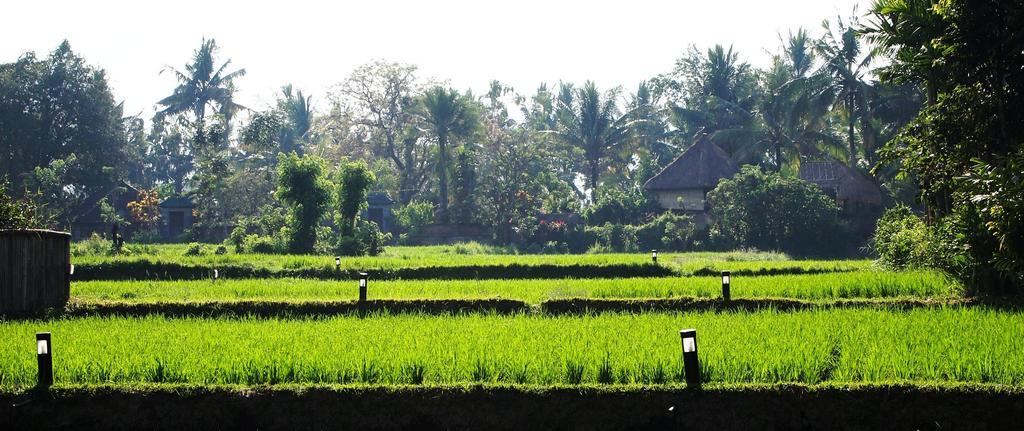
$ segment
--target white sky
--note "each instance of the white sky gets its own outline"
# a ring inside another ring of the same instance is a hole
[[[482,93],[491,79],[499,80],[528,95],[542,82],[594,80],[603,88],[621,84],[631,92],[638,82],[668,70],[691,43],[703,48],[718,43],[735,46],[743,59],[761,67],[768,62],[767,50],[774,51],[779,44],[778,34],[803,25],[818,37],[823,19],[850,15],[857,0],[638,0],[613,2],[557,0],[477,1],[444,0],[284,1],[217,1],[211,0],[139,1],[24,0],[5,3],[0,28],[0,62],[11,62],[28,50],[44,56],[66,38],[89,63],[106,70],[117,99],[125,101],[126,114],[142,113],[148,121],[156,101],[170,93],[175,84],[172,74],[158,74],[166,64],[182,69],[204,36],[218,40],[222,60],[230,58],[234,67],[244,67],[248,74],[239,81],[238,101],[251,108],[265,108],[283,84],[293,83],[323,105],[325,91],[358,66],[376,58],[420,65],[421,75],[449,80],[454,87]],[[868,4],[863,3],[857,12],[862,15]]]

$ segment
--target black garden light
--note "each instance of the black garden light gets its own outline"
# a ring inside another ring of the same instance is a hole
[[[658,256],[658,252],[656,249],[652,249],[651,252],[652,263],[657,263]]]
[[[730,271],[721,271],[722,283],[722,297],[724,301],[730,301],[731,297],[730,286],[731,281],[730,280]]]
[[[212,281],[216,282],[219,278],[219,272],[217,269],[213,269],[211,276]]]
[[[368,273],[364,272],[360,272],[359,275],[360,276],[359,283],[359,302],[364,304],[367,300]]]
[[[75,270],[75,266],[74,264],[70,264],[69,271],[69,275],[74,275]]]
[[[682,353],[684,365],[685,379],[688,386],[699,386],[701,382],[700,370],[695,329],[685,329],[680,331],[682,342]]]
[[[50,387],[53,383],[53,366],[52,357],[51,332],[41,332],[36,334],[37,348],[38,378],[38,385],[41,387]]]
[[[336,256],[335,259],[335,266],[336,270],[340,270],[341,261],[341,257],[340,256]]]

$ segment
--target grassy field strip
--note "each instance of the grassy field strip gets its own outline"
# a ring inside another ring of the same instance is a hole
[[[376,299],[513,299],[534,303],[550,299],[573,298],[669,298],[688,297],[711,298],[721,296],[721,282],[719,277],[669,277],[665,278],[514,280],[458,280],[370,281],[369,298]],[[135,281],[127,282],[105,281],[76,282],[72,284],[71,296],[78,302],[115,301],[150,303],[155,302],[308,301],[342,301],[358,299],[357,282],[295,279],[254,279],[250,280],[190,281]],[[858,271],[846,273],[743,277],[733,277],[731,290],[733,298],[788,298],[812,300],[827,299],[912,297],[917,298],[950,297],[961,289],[956,282],[937,272],[924,271],[902,272]]]
[[[705,380],[713,383],[848,382],[964,382],[1024,385],[1024,314],[977,308],[933,308],[907,311],[873,310],[820,310],[792,313],[768,311],[749,313],[616,314],[546,317],[532,315],[384,316],[306,320],[110,318],[7,322],[0,325],[0,386],[15,387],[31,384],[35,378],[34,331],[52,331],[57,382],[64,383],[142,382],[174,382],[207,384],[322,383],[410,384],[454,384],[472,382],[539,384],[621,383],[662,384],[680,381],[680,328],[696,327]]]
[[[561,255],[460,254],[457,246],[443,247],[390,247],[384,255],[373,257],[342,257],[342,268],[358,270],[392,270],[402,268],[527,265],[555,265],[562,266],[585,265],[593,266],[610,265],[639,265],[651,262],[649,252],[636,253]],[[232,252],[221,255],[184,256],[183,246],[153,246],[153,253],[129,256],[73,255],[71,260],[77,265],[129,265],[138,263],[165,264],[206,267],[229,266],[243,266],[276,270],[313,268],[334,269],[334,256],[237,254]],[[868,260],[791,260],[783,254],[759,252],[692,252],[688,253],[660,253],[659,263],[687,274],[700,270],[730,270],[742,271],[799,268],[817,272],[866,269],[873,264]]]

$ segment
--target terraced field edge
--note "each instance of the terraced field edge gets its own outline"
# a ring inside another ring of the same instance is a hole
[[[179,429],[183,428],[216,429],[477,429],[512,430],[541,429],[837,429],[1011,429],[1019,425],[1018,418],[1024,415],[1024,392],[1019,388],[976,385],[924,386],[904,385],[824,386],[782,385],[770,386],[728,386],[702,389],[629,387],[621,388],[572,387],[530,388],[482,386],[433,387],[294,387],[112,386],[57,387],[46,391],[0,393],[0,429]]]

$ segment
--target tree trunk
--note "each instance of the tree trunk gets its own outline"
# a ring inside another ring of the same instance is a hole
[[[847,97],[848,124],[848,135],[849,157],[849,166],[853,168],[856,164],[856,152],[854,135],[855,123],[855,117],[853,96],[851,92]]]
[[[597,159],[589,161],[589,176],[590,196],[591,204],[596,203],[598,181],[599,173],[599,162]]]
[[[447,131],[439,131],[438,135],[439,153],[439,159],[437,168],[438,172],[439,186],[439,197],[437,218],[439,223],[449,223],[448,206],[447,167],[448,165]]]
[[[781,167],[783,163],[781,155],[781,140],[776,138],[775,143],[775,152],[776,172],[781,172]]]

